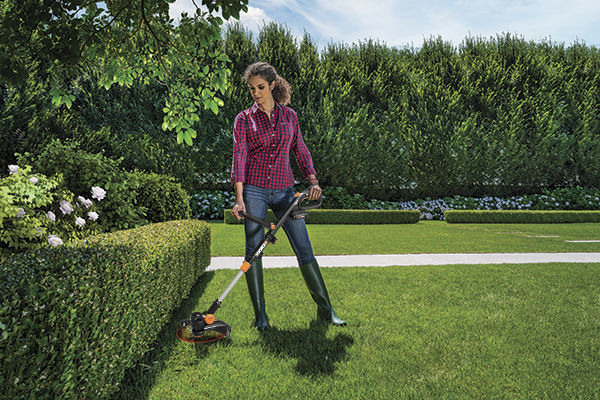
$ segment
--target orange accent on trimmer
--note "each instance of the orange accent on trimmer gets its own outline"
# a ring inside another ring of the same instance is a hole
[[[251,266],[251,264],[246,261],[245,260],[240,268],[242,271],[247,272]]]
[[[204,319],[207,324],[213,324],[215,322],[215,318],[213,314],[207,314]]]
[[[299,196],[301,194],[298,192],[294,194],[294,196],[295,198]]]

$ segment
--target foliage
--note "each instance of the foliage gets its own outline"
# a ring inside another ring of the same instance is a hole
[[[262,59],[271,63],[288,79],[294,91],[291,106],[298,112],[301,131],[310,150],[322,187],[340,187],[352,194],[380,200],[403,201],[450,196],[507,198],[563,188],[582,187],[597,188],[600,175],[600,54],[597,48],[577,42],[570,44],[527,41],[511,34],[487,38],[469,37],[456,46],[439,38],[427,38],[419,48],[394,48],[370,39],[349,45],[332,43],[319,50],[307,32],[299,41],[285,27],[274,23],[265,25],[256,37],[239,23],[224,28],[220,44],[214,44],[231,58],[231,85],[219,95],[226,104],[218,115],[195,105],[198,119],[191,128],[200,132],[192,148],[179,146],[161,132],[161,111],[170,94],[167,87],[135,81],[129,86],[112,86],[107,93],[99,84],[99,74],[86,74],[73,83],[79,92],[70,110],[43,107],[48,101],[48,83],[32,72],[41,68],[34,65],[24,93],[7,88],[0,97],[0,120],[8,127],[0,133],[6,144],[5,158],[13,151],[39,153],[52,137],[75,138],[87,152],[105,149],[107,157],[123,159],[121,166],[129,170],[136,168],[175,176],[191,194],[204,189],[224,189],[227,185],[232,153],[232,124],[236,114],[253,103],[241,76],[249,63]],[[297,178],[303,180],[293,162]]]
[[[12,258],[0,266],[0,325],[2,332],[0,339],[0,368],[3,372],[0,383],[7,398],[109,398],[115,392],[127,369],[147,351],[174,310],[186,296],[210,261],[210,226],[198,221],[172,221],[90,238],[73,245],[35,250]]]
[[[505,224],[524,223],[540,223],[544,224],[561,223],[575,223],[600,222],[600,211],[543,211],[513,210],[492,210],[488,211],[480,210],[449,210],[444,213],[445,222],[452,223],[501,223]]]
[[[74,193],[87,193],[92,186],[100,186],[111,194],[107,199],[98,205],[100,216],[97,222],[102,232],[133,228],[146,223],[144,217],[146,210],[143,206],[135,204],[139,185],[135,175],[126,174],[119,167],[119,160],[112,160],[99,153],[94,154],[81,151],[78,144],[74,142],[62,143],[55,139],[38,155],[24,154],[19,157],[19,162],[30,163],[35,170],[48,176],[60,174],[64,177],[64,187]]]
[[[199,119],[197,109],[207,109],[216,114],[224,104],[218,93],[224,94],[231,73],[226,67],[229,58],[218,46],[223,19],[238,18],[240,11],[247,11],[247,0],[202,0],[206,12],[197,6],[194,15],[183,14],[177,24],[169,16],[169,4],[173,0],[122,0],[102,2],[98,1],[73,0],[68,2],[57,0],[44,1],[42,5],[36,0],[6,0],[0,10],[0,24],[3,30],[0,40],[0,83],[21,84],[25,81],[31,64],[39,64],[40,71],[52,81],[50,93],[54,105],[65,105],[70,109],[76,99],[74,83],[80,76],[96,72],[100,74],[99,85],[109,89],[114,84],[130,87],[136,79],[148,84],[152,80],[163,82],[169,90],[164,106],[163,130],[175,130],[178,143],[185,142],[191,145],[197,131],[192,127]]]
[[[349,194],[347,190],[341,187],[325,187],[323,190],[324,201],[323,199],[323,208],[338,209],[367,209],[368,204],[364,196],[357,193],[353,194]]]
[[[97,216],[88,213],[96,213],[96,205],[90,200],[81,197],[83,201],[88,202],[87,207],[76,200],[74,194],[64,187],[62,175],[49,178],[41,174],[33,173],[30,166],[14,166],[19,171],[0,180],[0,226],[2,233],[0,240],[0,262],[16,253],[38,248],[44,245],[55,245],[59,242],[67,242],[97,233],[99,229],[93,221]],[[62,202],[66,202],[71,211],[62,206]]]
[[[137,171],[130,174],[133,180],[137,181],[139,186],[136,192],[136,197],[135,202],[137,206],[146,210],[145,215],[145,219],[153,223],[190,218],[190,196],[181,187],[174,178],[153,173],[148,173]]]
[[[468,37],[457,47],[439,38],[426,39],[420,48],[392,48],[371,40],[348,45],[331,43],[320,53],[307,34],[299,44],[283,30],[276,46],[269,40],[255,44],[242,38],[244,31],[229,32],[225,39],[236,37],[236,44],[229,58],[245,57],[255,49],[271,57],[266,59],[288,72],[291,85],[296,89],[291,104],[298,112],[302,131],[324,186],[342,187],[350,192],[385,200],[395,200],[456,195],[475,197],[488,195],[505,197],[561,187],[581,186],[596,187],[600,179],[597,156],[599,148],[600,53],[597,48],[574,42],[571,46],[546,42],[534,43],[509,34],[487,39]],[[265,27],[265,36],[278,31],[272,27]]]

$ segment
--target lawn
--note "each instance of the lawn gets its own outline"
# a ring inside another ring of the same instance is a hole
[[[368,268],[328,268],[323,271],[336,311],[349,322],[349,327],[331,327],[314,321],[315,308],[297,269],[273,269],[264,271],[267,308],[273,328],[262,335],[250,327],[252,312],[244,282],[235,287],[216,316],[232,325],[231,339],[207,345],[197,345],[180,342],[175,336],[179,320],[187,318],[192,311],[205,309],[220,293],[236,272],[220,271],[206,273],[142,363],[131,369],[117,398],[159,400],[197,398],[220,399],[550,399],[599,399],[600,392],[600,264],[529,264],[525,265],[477,265]]]
[[[117,399],[171,399],[194,398],[229,399],[532,399],[600,399],[600,305],[600,264],[465,265],[370,268],[328,268],[323,271],[336,310],[350,325],[344,329],[315,322],[315,308],[297,269],[271,269],[265,271],[265,292],[272,329],[262,334],[251,328],[252,311],[243,279],[232,291],[216,316],[233,326],[231,339],[203,345],[180,342],[175,335],[180,320],[188,318],[192,311],[204,311],[228,284],[237,271],[206,272],[145,359],[130,370]],[[449,224],[437,221],[423,221],[413,225],[307,225],[316,254],[346,254],[600,251],[600,243],[569,243],[565,240],[600,240],[599,224]],[[242,256],[244,239],[242,226],[211,223],[213,256]],[[266,255],[293,255],[283,231],[279,233],[280,242],[267,247]]]
[[[319,255],[354,254],[396,254],[419,253],[473,253],[496,252],[600,252],[600,243],[570,243],[565,240],[600,240],[600,225],[592,223],[572,224],[450,224],[440,221],[422,221],[416,224],[395,225],[307,225],[315,253]],[[244,232],[242,225],[228,225],[221,223],[212,223],[212,256],[243,256],[244,248]],[[277,235],[280,240],[274,245],[266,247],[265,255],[294,255],[285,234],[282,229]]]

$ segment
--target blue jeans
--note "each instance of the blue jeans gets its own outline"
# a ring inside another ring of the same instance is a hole
[[[243,197],[247,213],[264,220],[266,219],[267,211],[269,207],[271,208],[278,219],[280,219],[287,207],[294,200],[294,191],[292,186],[284,189],[274,189],[262,188],[251,185],[244,185]],[[312,262],[315,258],[304,220],[295,220],[289,217],[282,226],[296,255],[299,265],[303,265]],[[256,249],[263,240],[265,232],[262,226],[246,219],[245,222],[245,233],[246,243],[245,254],[247,258],[251,257]]]

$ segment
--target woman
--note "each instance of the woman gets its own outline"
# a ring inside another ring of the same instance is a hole
[[[302,138],[296,113],[286,105],[290,103],[291,89],[287,81],[278,75],[272,66],[261,61],[247,67],[244,77],[255,103],[250,108],[239,113],[234,122],[234,143],[231,179],[237,197],[231,212],[238,220],[242,218],[239,212],[245,212],[265,220],[269,206],[279,218],[292,200],[294,179],[290,162],[290,151],[294,154],[301,171],[311,186],[309,199],[316,200],[321,196],[321,190],[312,161],[311,155]],[[336,314],[331,305],[327,290],[314,255],[304,220],[287,219],[283,228],[297,257],[301,272],[312,297],[317,304],[317,315],[335,325],[347,325]],[[265,308],[262,258],[258,258],[245,275],[255,314],[254,327],[265,330],[270,324]],[[263,226],[245,219],[246,257],[250,257],[264,236]]]

